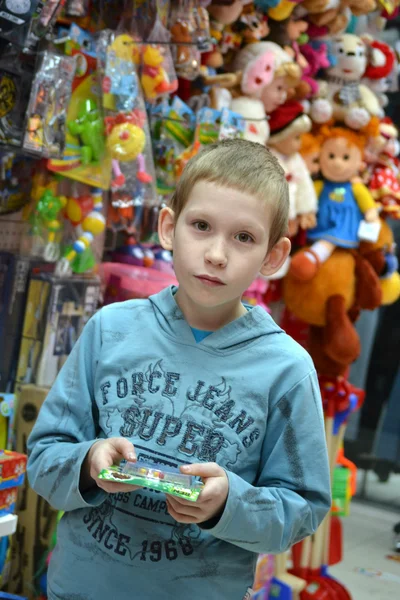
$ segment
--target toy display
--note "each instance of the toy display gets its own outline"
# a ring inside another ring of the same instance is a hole
[[[26,150],[38,155],[46,157],[61,157],[64,152],[66,111],[70,98],[72,81],[75,73],[75,60],[70,57],[61,57],[45,51],[40,67],[33,83],[30,101],[28,107],[28,116],[23,146]]]
[[[191,501],[196,502],[202,490],[203,484],[192,476],[180,474],[179,469],[168,466],[167,468],[163,465],[156,465],[140,461],[136,463],[127,461],[123,462],[119,466],[115,466],[102,470],[98,477],[106,481],[114,481],[128,485],[136,485],[158,491]]]
[[[288,232],[293,250],[281,269],[270,278],[257,277],[242,296],[245,305],[263,307],[290,336],[307,349],[316,367],[323,405],[334,501],[332,513],[312,538],[274,558],[264,555],[259,558],[253,597],[350,598],[348,591],[328,574],[328,565],[343,559],[339,518],[347,516],[355,487],[355,466],[344,457],[343,438],[349,415],[361,406],[365,392],[349,383],[349,369],[365,348],[356,326],[360,314],[393,304],[400,298],[400,279],[394,229],[400,217],[399,125],[392,99],[398,89],[398,53],[390,40],[399,11],[398,0],[166,0],[122,3],[115,0],[0,0],[0,203],[0,464],[3,447],[16,445],[22,454],[37,411],[85,325],[100,304],[147,298],[168,286],[177,286],[172,253],[161,249],[157,231],[158,212],[170,202],[187,162],[205,146],[225,139],[241,137],[267,147],[283,168],[288,186],[290,210]],[[17,478],[13,477],[5,491],[0,484],[0,517],[17,509],[22,519],[11,548],[0,540],[0,584],[12,558],[10,592],[45,600],[47,562],[51,532],[46,524],[55,514],[25,485],[16,505]],[[111,481],[143,487],[196,502],[204,484],[180,473],[176,465],[138,462],[115,465],[99,474],[102,481]],[[381,34],[387,22],[392,30],[387,37]],[[3,457],[4,474],[11,459]],[[294,567],[288,570],[289,553]],[[41,532],[31,526],[40,522]]]

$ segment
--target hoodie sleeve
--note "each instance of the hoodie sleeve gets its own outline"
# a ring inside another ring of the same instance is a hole
[[[211,522],[202,525],[215,537],[256,553],[281,553],[316,530],[331,506],[330,479],[321,402],[317,377],[314,370],[286,393],[272,409],[269,415],[260,464],[260,474],[254,486],[233,473],[227,472],[229,483],[229,493],[224,512],[215,527]]]
[[[28,476],[31,487],[56,509],[66,511],[102,504],[106,496],[105,492],[97,488],[89,491],[82,495],[79,489],[81,467],[90,448],[96,440],[97,433],[96,416],[96,406],[94,402],[94,377],[101,349],[100,313],[96,313],[87,324],[60,372],[41,409],[38,418],[28,441]]]

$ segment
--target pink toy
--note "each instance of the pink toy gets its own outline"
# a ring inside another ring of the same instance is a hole
[[[242,297],[244,302],[253,306],[257,305],[260,306],[269,313],[271,312],[264,302],[264,297],[267,291],[269,282],[260,277],[258,277],[251,285]]]

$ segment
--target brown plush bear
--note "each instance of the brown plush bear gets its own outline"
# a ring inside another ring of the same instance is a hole
[[[306,9],[309,14],[309,21],[317,27],[326,27],[331,35],[336,34],[345,30],[350,20],[350,12],[356,16],[361,16],[373,11],[376,7],[376,0],[337,0],[333,2],[330,0],[304,0],[302,7]]]

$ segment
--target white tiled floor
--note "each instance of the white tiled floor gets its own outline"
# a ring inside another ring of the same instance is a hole
[[[392,512],[360,504],[353,500],[351,507],[351,514],[343,520],[344,540],[344,560],[340,564],[330,568],[330,573],[346,586],[351,595],[353,600],[400,600],[400,563],[386,558],[392,553],[393,541],[392,529],[394,524],[400,520],[400,509],[397,514]]]

